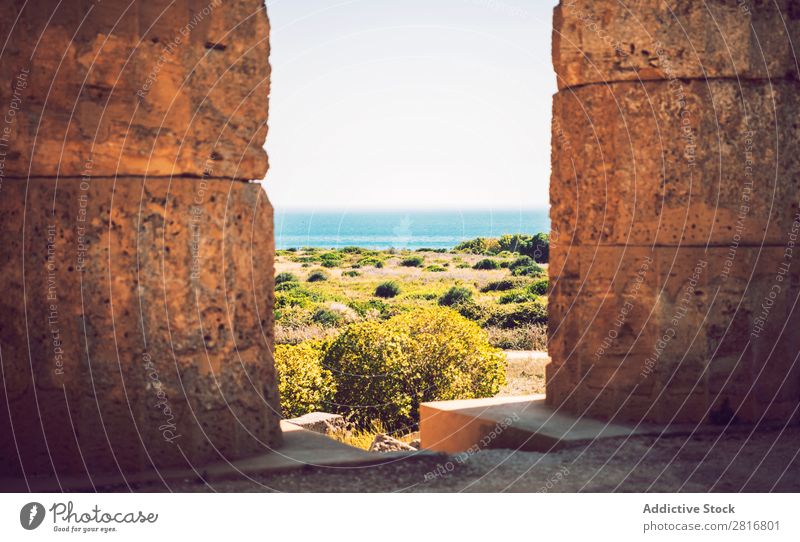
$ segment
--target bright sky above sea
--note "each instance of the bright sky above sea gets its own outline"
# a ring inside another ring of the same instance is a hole
[[[278,208],[338,209],[425,208],[526,208],[547,206],[550,169],[550,129],[551,99],[557,88],[551,65],[552,0],[266,0],[272,28],[270,128],[266,146],[270,156],[270,171],[265,181],[272,203]]]

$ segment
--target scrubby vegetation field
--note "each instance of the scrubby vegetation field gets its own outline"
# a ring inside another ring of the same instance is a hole
[[[546,350],[548,237],[508,236],[499,239],[475,239],[448,251],[426,249],[377,251],[354,247],[335,249],[304,248],[278,251],[276,258],[276,361],[281,378],[282,409],[287,417],[317,410],[340,411],[361,427],[379,422],[390,430],[414,426],[419,402],[495,395],[506,382],[504,350]]]

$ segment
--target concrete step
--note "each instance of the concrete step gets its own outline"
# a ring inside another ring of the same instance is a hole
[[[420,432],[422,449],[440,452],[457,453],[477,448],[504,448],[526,451],[547,452],[557,450],[567,446],[584,444],[598,438],[612,438],[643,434],[658,434],[664,428],[652,425],[628,425],[605,422],[583,417],[576,417],[556,411],[545,404],[544,395],[530,395],[518,397],[504,397],[423,403],[420,408]]]

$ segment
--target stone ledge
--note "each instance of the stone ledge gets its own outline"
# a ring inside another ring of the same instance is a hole
[[[545,404],[544,395],[524,396],[424,403],[420,409],[421,420],[420,425],[422,449],[439,452],[457,453],[480,449],[508,449],[545,453],[573,446],[586,445],[597,439],[623,438],[633,436],[672,436],[694,434],[718,434],[724,431],[743,432],[752,430],[752,425],[724,426],[685,424],[662,425],[649,423],[643,424],[631,424],[609,423],[586,417],[575,416],[555,409]],[[759,427],[775,426],[769,423]]]

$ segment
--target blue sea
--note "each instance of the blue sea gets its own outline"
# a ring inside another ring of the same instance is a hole
[[[500,210],[359,210],[339,211],[285,210],[275,209],[275,234],[277,249],[298,247],[340,248],[348,245],[374,249],[386,249],[451,248],[463,241],[479,237],[498,237],[504,234],[549,232],[550,223],[547,209]]]

